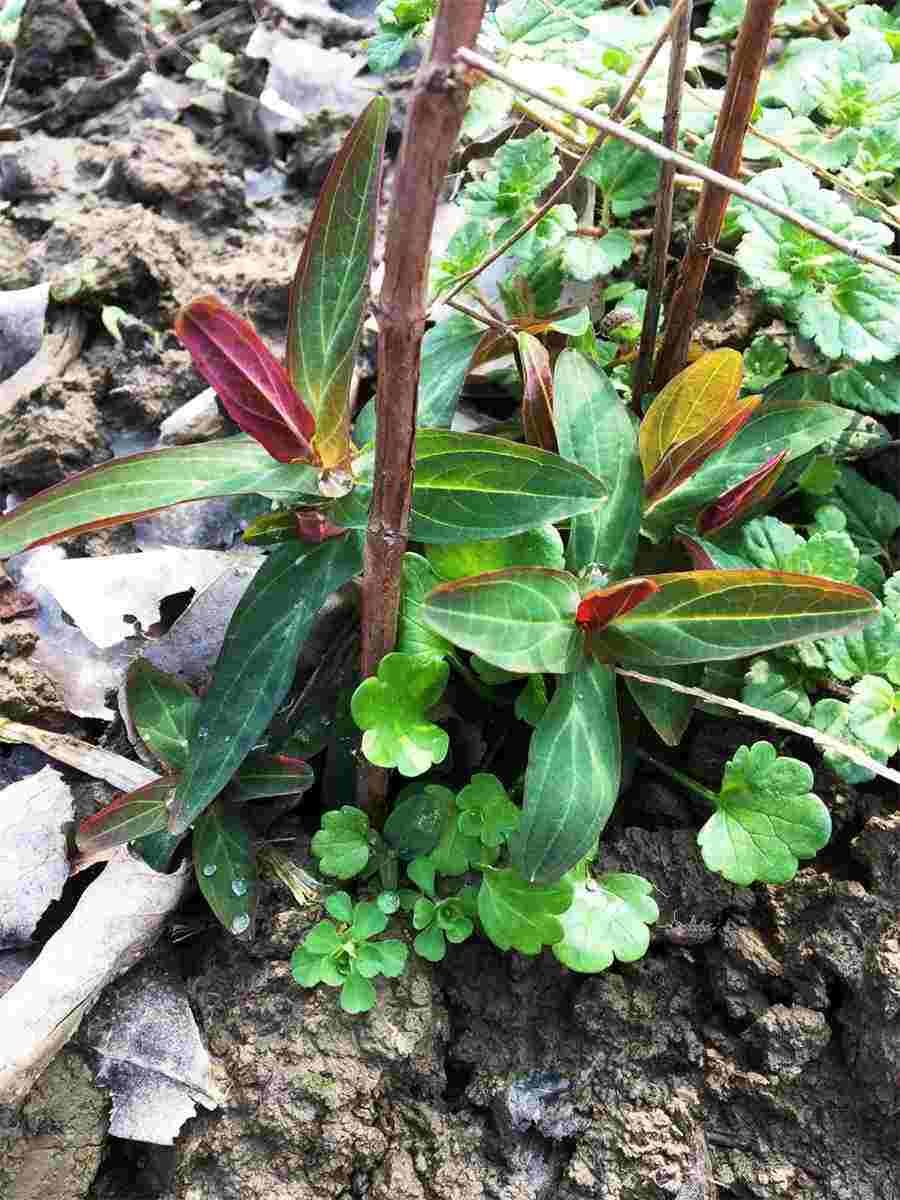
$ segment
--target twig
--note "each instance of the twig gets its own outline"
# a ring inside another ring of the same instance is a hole
[[[481,323],[494,329],[504,336],[508,336],[513,332],[510,327],[484,312],[479,311],[456,300],[445,301],[449,306]]]
[[[845,19],[829,5],[822,0],[815,0],[816,5],[821,12],[826,16],[831,24],[837,32],[844,34],[849,34],[851,27]]]
[[[820,746],[839,753],[881,777],[900,785],[900,772],[881,764],[863,751],[828,734],[800,724],[766,710],[753,707],[728,697],[723,697],[699,688],[680,684],[665,678],[652,676],[629,669],[617,667],[616,672],[622,676],[636,679],[642,682],[662,686],[670,690],[725,707],[755,720],[767,723],[808,739]]]
[[[711,168],[728,177],[736,176],[740,169],[743,143],[751,117],[779,0],[749,0],[732,59],[710,157]],[[707,181],[700,199],[694,228],[669,306],[666,329],[654,376],[654,388],[658,391],[685,365],[691,336],[700,302],[711,253],[719,238],[729,200],[728,191]]]
[[[0,95],[0,112],[5,105],[9,93],[17,62],[18,48],[14,45],[11,59],[8,66]]]
[[[667,163],[663,165],[658,185],[650,268],[648,275],[647,297],[632,391],[632,407],[639,420],[641,415],[641,401],[651,379],[661,304],[666,275],[672,222],[675,179],[675,166]],[[683,87],[693,7],[692,0],[687,0],[672,34],[672,45],[667,86],[666,107],[663,120],[662,144],[670,149],[677,149]]]
[[[377,415],[374,482],[364,557],[362,645],[362,675],[374,675],[382,658],[395,644],[399,608],[402,558],[406,550],[414,463],[414,438],[421,344],[425,326],[427,273],[434,216],[466,108],[468,93],[464,72],[458,70],[453,59],[458,49],[475,43],[483,18],[484,0],[443,0],[436,15],[430,56],[419,70],[408,108],[406,126],[395,176],[385,244],[385,273],[379,304]],[[359,797],[376,825],[383,820],[387,783],[385,770],[370,768],[366,795]]]
[[[763,194],[686,156],[668,149],[617,122],[597,116],[589,110],[567,102],[562,98],[529,85],[484,56],[468,51],[459,51],[458,59],[511,86],[576,116],[587,124],[630,144],[665,163],[670,162],[683,171],[718,187],[798,227],[857,261],[866,262],[900,277],[900,262],[850,241],[788,207],[771,200]]]
[[[523,225],[495,249],[474,269],[461,277],[443,299],[445,303],[457,295],[474,279],[506,253],[522,237],[539,222],[560,199],[580,173],[591,156],[599,149],[606,137],[606,132],[602,132],[584,152],[576,164],[550,196]],[[680,0],[673,8],[671,16],[640,64],[631,81],[626,87],[611,113],[611,118],[616,119],[624,113],[663,46],[667,41],[684,5],[689,1]],[[533,97],[551,103],[555,103],[547,93],[530,91]],[[526,90],[514,82],[510,85],[519,90]],[[599,129],[594,120],[585,122]],[[578,110],[588,112],[593,116],[590,109]]]
[[[0,718],[0,743],[27,744],[65,764],[93,777],[101,779],[124,791],[131,791],[159,778],[159,774],[140,764],[71,736],[43,730],[39,728]]]

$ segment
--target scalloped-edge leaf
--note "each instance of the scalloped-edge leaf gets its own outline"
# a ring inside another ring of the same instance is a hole
[[[652,885],[639,875],[623,873],[610,873],[596,880],[578,880],[574,882],[575,892],[572,904],[560,917],[565,937],[552,947],[554,956],[565,966],[582,973],[597,973],[608,969],[615,958],[621,962],[634,962],[643,957],[649,947],[650,935],[648,926],[658,920],[659,910],[651,895]]]
[[[23,502],[7,515],[0,517],[0,560],[36,546],[92,530],[115,526],[188,501],[257,493],[286,501],[302,493],[318,498],[318,470],[306,464],[278,464],[264,448],[247,435],[205,443],[154,450],[123,457],[79,473]]]
[[[333,162],[318,199],[291,290],[288,341],[288,372],[293,385],[315,415],[316,430],[313,445],[325,468],[344,465],[350,457],[350,385],[368,290],[385,140],[391,106],[384,97],[375,97],[353,124]]]

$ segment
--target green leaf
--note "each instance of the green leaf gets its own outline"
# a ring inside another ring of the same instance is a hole
[[[861,741],[887,757],[893,756],[900,747],[900,696],[887,680],[872,675],[866,675],[853,685],[847,716],[850,729]]]
[[[634,962],[643,957],[649,946],[649,925],[658,919],[659,910],[651,895],[652,885],[640,875],[611,872],[597,880],[574,880],[574,898],[570,908],[560,917],[565,937],[553,946],[553,954],[565,966],[582,973],[595,973],[605,971],[616,958],[622,962]]]
[[[301,986],[308,988],[314,987],[323,982],[322,971],[324,961],[322,957],[306,950],[304,946],[297,946],[293,952],[291,958],[291,970],[294,980]]]
[[[838,700],[829,698],[818,701],[813,707],[811,717],[813,727],[838,739],[862,749],[877,760],[886,762],[887,756],[874,748],[862,742],[849,728],[849,705]],[[846,782],[852,784],[867,782],[875,778],[874,772],[832,749],[826,749],[823,753],[824,760],[837,776]]]
[[[403,857],[419,858],[428,855],[438,845],[453,804],[453,793],[445,787],[431,784],[413,784],[402,790],[385,823],[384,830],[385,840]]]
[[[211,684],[202,701],[190,739],[188,762],[170,810],[170,831],[183,832],[222,789],[257,742],[289,690],[304,639],[324,601],[361,568],[360,539],[352,536],[330,539],[318,545],[287,544],[274,551],[252,581],[233,613]]]
[[[336,921],[349,924],[353,919],[353,900],[346,891],[338,891],[325,898],[325,909]],[[323,952],[330,952],[338,946],[340,940],[335,940],[331,946]]]
[[[515,716],[533,727],[537,726],[548,705],[548,699],[545,678],[540,674],[532,674],[527,679],[515,702],[514,709]]]
[[[129,711],[136,730],[145,744],[161,761],[174,770],[182,769],[187,763],[189,733],[201,701],[187,685],[176,677],[161,671],[144,658],[138,658],[130,666],[126,681],[126,692]]]
[[[582,173],[597,184],[602,193],[604,203],[610,205],[612,213],[618,217],[626,217],[635,211],[648,205],[656,194],[660,168],[658,161],[645,152],[616,139],[607,138],[601,147],[588,161]]]
[[[698,841],[706,866],[733,883],[744,885],[757,881],[775,884],[791,880],[798,868],[798,860],[810,858],[828,842],[831,834],[831,821],[827,808],[810,790],[813,780],[811,768],[798,760],[780,756],[769,742],[757,742],[751,747],[741,746],[726,767],[716,814],[707,821],[698,834]]]
[[[376,75],[384,74],[396,67],[404,55],[413,45],[415,41],[414,32],[389,24],[381,24],[375,36],[369,39],[366,45],[368,56],[368,67],[370,72]]]
[[[575,279],[584,282],[608,275],[621,266],[631,257],[635,246],[626,230],[612,229],[602,237],[578,236],[568,237],[563,244],[562,259],[565,271]]]
[[[782,572],[756,571],[698,571],[648,577],[660,588],[645,601],[591,635],[590,651],[602,660],[625,664],[661,666],[742,657],[803,639],[848,632],[861,627],[877,612],[877,602],[870,594],[855,586]]]
[[[392,653],[385,656],[379,665],[377,678],[365,679],[354,692],[351,705],[354,721],[363,732],[362,749],[367,759],[380,767],[398,767],[401,774],[408,777],[420,775],[446,756],[449,745],[447,733],[425,718],[425,712],[440,699],[448,680],[449,666],[430,655],[412,655]]]
[[[357,807],[344,806],[337,810],[323,813],[321,828],[314,836],[311,845],[312,853],[319,861],[319,868],[325,875],[332,875],[342,880],[352,878],[363,871],[369,860],[369,817]]]
[[[706,25],[697,28],[695,32],[697,37],[703,39],[725,40],[731,37],[739,29],[746,10],[747,0],[715,0],[706,16]]]
[[[432,544],[425,547],[427,558],[434,571],[446,582],[513,567],[528,566],[562,570],[564,566],[564,551],[562,538],[553,525],[545,525],[508,538],[468,542],[461,545]]]
[[[881,269],[860,264],[794,225],[755,206],[741,209],[740,220],[746,232],[736,253],[738,263],[773,304],[783,305],[804,336],[814,339],[822,353],[833,359],[848,355],[860,364],[894,358],[900,351],[900,330],[894,317],[900,300],[900,281]],[[852,209],[833,192],[825,192],[809,169],[794,163],[757,174],[751,188],[865,247],[881,250],[893,242],[893,233],[887,226],[855,215]]]
[[[247,757],[234,776],[229,796],[233,801],[243,803],[251,800],[289,795],[302,795],[313,785],[315,778],[312,768],[303,760],[285,755],[254,753]]]
[[[471,89],[466,112],[461,131],[461,136],[472,141],[480,141],[486,136],[499,131],[507,116],[514,97],[510,89],[505,85],[493,80],[485,78]]]
[[[656,733],[666,745],[673,746],[678,745],[689,724],[694,708],[694,699],[689,695],[676,692],[661,685],[652,684],[626,677],[625,682],[632,697]],[[701,672],[698,663],[679,666],[669,666],[661,673],[664,677],[688,686],[698,685]]]
[[[754,660],[747,672],[741,698],[745,704],[772,712],[801,724],[806,724],[810,718],[812,706],[803,684],[802,675],[783,662],[774,663],[764,658]]]
[[[574,621],[581,595],[574,577],[566,573],[539,568],[516,568],[443,585],[431,593],[421,610],[422,618],[429,627],[462,648],[474,652],[487,662],[507,670],[524,673],[543,672],[564,673],[573,670],[583,657],[584,635]]]
[[[632,570],[640,526],[642,476],[634,422],[603,371],[577,351],[565,350],[557,359],[554,377],[554,412],[560,455],[590,470],[608,489],[608,500],[599,510],[572,518],[567,552],[567,565],[576,572],[596,564],[606,567],[612,580],[623,578]]]
[[[372,984],[355,971],[351,972],[342,986],[340,996],[340,1005],[343,1011],[353,1014],[369,1011],[376,1004],[376,994]]]
[[[813,533],[803,547],[793,551],[786,570],[823,577],[845,582],[852,582],[856,579],[860,553],[847,533],[830,531]]]
[[[879,363],[865,366],[849,366],[830,375],[829,380],[832,396],[835,402],[863,412],[884,415],[900,414],[900,370],[896,366]]]
[[[170,775],[154,781],[140,788],[118,796],[101,810],[81,822],[76,832],[76,845],[81,853],[88,854],[123,845],[142,837],[165,829],[167,818],[167,801],[179,777]]]
[[[429,896],[434,897],[435,893],[436,873],[436,867],[430,858],[420,857],[413,860],[407,867],[407,875],[421,890]],[[420,898],[413,893],[413,910],[418,903]]]
[[[496,946],[505,951],[513,949],[527,955],[537,955],[544,945],[552,945],[562,940],[564,933],[559,917],[571,904],[574,892],[572,884],[566,879],[547,885],[529,884],[515,870],[486,868],[478,894],[478,915],[485,933]]]
[[[374,902],[362,902],[355,905],[353,920],[349,934],[356,941],[364,941],[384,931],[388,923],[388,918]]]
[[[519,826],[521,815],[520,810],[513,804],[499,779],[492,774],[478,773],[459,793],[455,801],[459,810],[458,825],[462,833],[478,840],[487,847],[499,847]]]
[[[525,45],[541,45],[549,40],[563,39],[570,42],[581,40],[586,36],[585,30],[578,18],[594,15],[601,8],[601,0],[555,0],[551,6],[540,0],[510,0],[497,9],[494,18],[499,31],[509,43],[521,42]]]
[[[246,820],[244,809],[220,798],[203,811],[195,822],[193,836],[193,854],[196,877],[202,893],[222,925],[236,936],[252,939],[257,898],[257,878],[256,857],[252,832]]]
[[[833,500],[844,512],[848,521],[848,532],[866,537],[881,545],[888,543],[900,527],[900,503],[895,497],[867,481],[853,468],[842,466],[840,477],[835,485]]]
[[[422,345],[417,407],[417,424],[424,427],[449,428],[456,411],[458,401],[475,353],[484,336],[485,328],[464,314],[455,314],[436,325],[425,334]],[[487,253],[488,246],[479,256],[474,265]]]
[[[444,933],[435,923],[420,933],[414,940],[413,946],[417,954],[428,961],[435,963],[443,960],[446,953],[446,943]]]
[[[318,497],[318,470],[306,464],[279,464],[252,438],[241,435],[232,438],[129,455],[77,474],[23,502],[0,520],[0,558],[6,558],[27,548],[93,529],[117,525],[186,501],[256,493],[287,501],[301,493]]]
[[[463,207],[471,216],[487,220],[502,219],[507,221],[527,212],[545,189],[554,181],[559,169],[559,162],[552,136],[541,130],[536,130],[525,138],[510,139],[494,154],[489,170],[480,178],[469,183],[463,191],[460,201]]]
[[[371,949],[378,952],[381,963],[380,973],[386,977],[391,978],[399,977],[404,971],[408,956],[408,948],[404,943],[396,939],[385,939],[371,945]]]
[[[524,807],[520,828],[510,843],[513,865],[530,881],[555,882],[590,851],[609,818],[618,795],[621,772],[621,751],[615,678],[613,669],[592,661],[559,680],[557,689],[531,740],[525,780]]]
[[[390,107],[386,99],[376,96],[355,121],[334,160],[317,201],[291,291],[288,337],[288,370],[295,388],[317,420],[314,446],[325,468],[343,464],[350,455],[350,386],[363,314],[369,298],[369,280],[384,150]]]
[[[774,339],[765,335],[760,335],[754,338],[744,356],[744,374],[743,387],[746,392],[753,393],[761,392],[782,377],[788,365],[788,355],[783,345]]]
[[[472,866],[484,861],[493,862],[496,855],[484,850],[478,837],[470,835],[461,828],[460,816],[456,798],[450,793],[444,823],[439,842],[431,852],[428,861],[432,869],[444,876],[456,876],[464,874]],[[421,881],[417,880],[422,887]]]
[[[606,496],[603,484],[587,472],[548,452],[485,435],[421,429],[416,437],[416,462],[411,515],[411,539],[428,543],[456,543],[489,538],[502,538],[596,509]],[[354,463],[356,490],[336,503],[328,512],[329,519],[340,526],[364,530],[367,526],[374,468],[374,450],[364,451]]]
[[[431,654],[442,658],[453,652],[453,645],[427,627],[421,618],[421,607],[430,593],[441,581],[428,560],[414,553],[406,553],[403,558],[401,603],[398,629],[397,648],[400,652],[408,654]]]

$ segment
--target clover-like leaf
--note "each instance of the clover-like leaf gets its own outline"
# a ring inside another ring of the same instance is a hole
[[[849,704],[830,697],[818,701],[812,708],[811,723],[814,728],[861,749],[877,760],[886,762],[887,756],[865,744],[850,731],[848,718]],[[871,770],[833,749],[825,749],[823,753],[824,761],[839,778],[850,784],[856,784],[871,781],[875,776]]]
[[[438,844],[448,819],[454,798],[451,789],[435,784],[412,784],[402,790],[385,823],[384,830],[385,840],[404,858],[428,855]]]
[[[716,801],[719,810],[707,821],[698,834],[698,841],[706,866],[734,884],[748,885],[753,882],[782,883],[793,877],[798,868],[798,859],[810,858],[828,842],[831,832],[831,820],[827,808],[810,790],[813,780],[812,770],[799,760],[779,756],[770,742],[758,742],[751,746],[741,746],[726,767],[722,787]]]
[[[412,655],[393,653],[385,656],[379,665],[377,676],[364,680],[355,691],[351,703],[352,715],[358,727],[363,730],[362,748],[367,760],[381,767],[397,767],[402,775],[412,777],[422,774],[446,756],[449,746],[448,734],[424,717],[427,710],[435,704],[443,692],[449,676],[448,664],[429,655]]]
[[[479,839],[486,847],[499,847],[519,826],[521,812],[509,798],[500,780],[494,774],[480,773],[473,776],[469,784],[463,788],[457,796],[456,802],[460,811],[458,822],[461,832],[471,837]]]
[[[649,925],[657,920],[660,911],[651,896],[652,885],[641,876],[623,873],[610,873],[597,880],[587,879],[574,881],[574,897],[571,905],[560,917],[565,937],[552,947],[555,958],[571,969],[585,974],[605,971],[615,959],[624,962],[633,962],[643,957],[649,946]]]
[[[526,955],[537,955],[543,946],[552,945],[562,940],[564,933],[559,917],[571,904],[574,892],[572,883],[564,878],[552,884],[530,884],[514,870],[486,868],[478,894],[478,915],[485,933],[502,950],[515,949]]]
[[[319,861],[319,866],[323,873],[342,879],[352,878],[364,870],[369,860],[369,822],[367,814],[354,806],[344,806],[338,810],[324,813],[322,819],[322,828],[315,834],[311,845],[312,853]]]
[[[850,729],[866,744],[887,757],[893,756],[900,747],[900,695],[889,682],[877,676],[867,675],[853,685],[851,698],[848,708],[848,720]]]
[[[786,663],[775,663],[765,658],[757,658],[751,665],[746,675],[741,699],[746,704],[772,712],[803,724],[808,721],[812,706],[803,684],[801,674]]]

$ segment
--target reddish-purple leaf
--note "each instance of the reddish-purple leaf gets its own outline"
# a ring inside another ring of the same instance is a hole
[[[718,423],[714,423],[690,439],[676,444],[659,460],[645,484],[645,495],[648,502],[656,502],[682,484],[702,466],[710,456],[725,445],[751,417],[761,401],[761,396],[754,396],[746,399],[740,408]]]
[[[280,462],[315,462],[311,441],[315,432],[314,418],[292,386],[287,371],[260,339],[252,326],[213,297],[205,296],[192,301],[180,311],[175,323],[175,332],[190,352],[197,370],[215,390],[231,418]]]
[[[516,336],[523,380],[522,419],[526,443],[558,454],[558,444],[553,418],[553,375],[547,349],[538,339],[528,332],[521,332]]]
[[[576,622],[580,627],[596,632],[643,602],[660,589],[658,584],[648,578],[632,578],[603,589],[590,592],[581,600],[576,613]]]
[[[330,538],[343,535],[347,530],[334,524],[320,511],[313,509],[297,510],[293,515],[295,520],[296,530],[300,540],[307,543],[319,544]]]
[[[785,448],[765,463],[742,482],[730,489],[701,512],[697,520],[697,529],[700,534],[709,535],[723,528],[765,498],[775,485],[782,472],[788,452]]]
[[[117,797],[97,813],[82,821],[75,836],[78,849],[83,853],[101,851],[133,841],[143,836],[165,829],[167,820],[167,800],[180,779],[178,774],[171,774]]]

